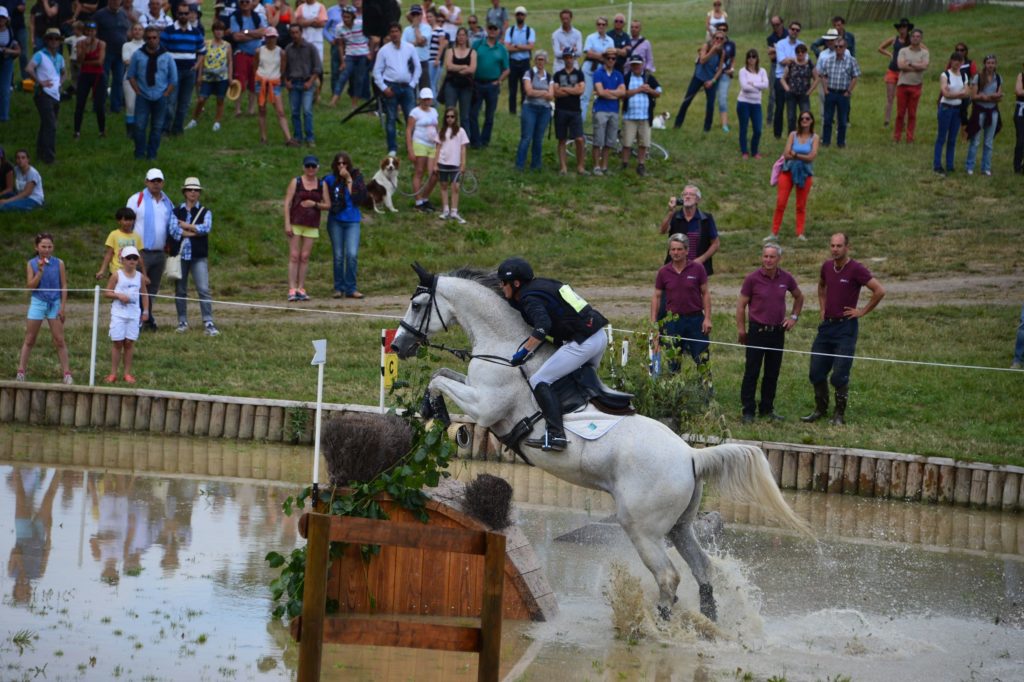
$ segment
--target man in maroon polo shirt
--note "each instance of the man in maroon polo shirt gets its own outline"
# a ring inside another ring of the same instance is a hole
[[[884,288],[865,266],[849,257],[849,238],[844,232],[831,235],[830,244],[831,259],[823,262],[817,289],[821,320],[816,337],[812,345],[809,378],[814,388],[815,408],[812,413],[800,419],[805,422],[814,422],[826,415],[829,402],[828,381],[831,370],[831,382],[835,389],[836,404],[831,423],[835,425],[843,425],[848,396],[849,381],[858,333],[858,319],[872,311],[886,294]],[[857,307],[860,291],[864,285],[872,292],[871,300],[862,308]]]
[[[659,269],[656,277],[655,290],[651,303],[650,320],[656,324],[663,296],[665,300],[667,313],[678,315],[678,319],[662,324],[661,333],[675,338],[669,340],[669,344],[679,350],[687,350],[699,366],[708,362],[708,335],[712,327],[710,293],[708,287],[708,275],[702,263],[688,259],[689,238],[681,233],[671,234],[668,245],[670,262]],[[654,352],[660,351],[660,339],[657,333],[654,339]],[[673,373],[679,370],[679,361],[672,361],[669,368]]]
[[[745,370],[740,393],[743,423],[753,423],[755,416],[755,402],[757,383],[763,362],[764,369],[759,409],[760,417],[779,422],[785,418],[774,412],[774,402],[785,342],[785,333],[796,324],[804,303],[804,297],[794,277],[779,267],[783,249],[777,243],[768,243],[762,249],[762,267],[748,275],[742,284],[736,312],[736,319],[739,343],[747,345]],[[793,298],[792,312],[786,315],[786,295],[789,291]],[[747,309],[749,305],[749,327],[747,321]]]

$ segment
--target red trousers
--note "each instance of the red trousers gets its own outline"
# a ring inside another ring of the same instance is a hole
[[[897,90],[897,112],[894,127],[894,141],[899,142],[905,123],[906,129],[906,141],[909,143],[914,141],[918,105],[922,90],[922,85],[898,85]]]
[[[805,229],[807,200],[813,183],[813,177],[807,177],[803,188],[796,187],[789,172],[784,171],[779,174],[777,188],[777,198],[772,227],[772,234],[778,235],[791,192],[795,186],[797,196],[796,211],[796,235],[803,235]]]

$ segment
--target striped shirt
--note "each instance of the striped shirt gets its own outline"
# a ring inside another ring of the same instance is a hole
[[[160,33],[160,42],[162,47],[171,54],[174,59],[179,72],[194,67],[198,57],[206,53],[205,35],[201,24],[187,24],[184,28],[175,22]]]
[[[363,21],[361,17],[355,17],[352,27],[347,27],[343,24],[336,27],[336,36],[342,38],[344,42],[345,51],[345,55],[353,57],[362,56],[368,56],[369,52],[369,44],[368,39],[363,31]]]

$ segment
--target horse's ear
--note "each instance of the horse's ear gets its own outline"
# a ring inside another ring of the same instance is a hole
[[[430,287],[433,282],[433,274],[428,271],[417,262],[413,262],[412,267],[419,277],[420,285],[426,287]]]

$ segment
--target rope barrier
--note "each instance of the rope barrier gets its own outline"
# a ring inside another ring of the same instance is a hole
[[[660,339],[676,341],[705,343],[723,347],[774,351],[798,355],[815,356],[903,365],[953,369],[1024,373],[1024,370],[987,366],[910,360],[872,356],[834,354],[785,348],[781,349],[760,346],[746,345],[734,342],[719,341],[661,334]],[[291,312],[317,313],[321,314],[389,320],[400,320],[402,316],[362,312],[356,312],[267,304],[251,303],[210,299],[209,304],[214,305],[240,307]],[[638,330],[609,326],[613,333],[637,335],[646,333]],[[41,289],[13,288],[0,288],[0,292],[25,292],[38,291]],[[177,296],[158,293],[154,298],[177,300]],[[68,292],[82,292],[93,293],[95,289],[74,289],[68,288]],[[201,303],[201,299],[188,297],[179,297],[186,302]]]

